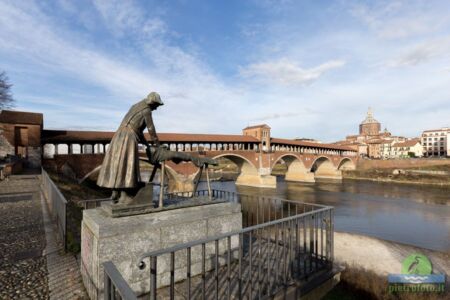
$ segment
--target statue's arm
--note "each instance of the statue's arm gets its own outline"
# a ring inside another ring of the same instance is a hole
[[[142,112],[144,113],[144,117],[148,131],[149,134],[152,142],[154,145],[159,146],[159,141],[152,118],[152,114],[150,110],[149,109]]]

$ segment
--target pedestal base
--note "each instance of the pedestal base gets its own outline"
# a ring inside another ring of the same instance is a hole
[[[141,295],[149,292],[150,274],[148,267],[142,271],[137,267],[139,257],[146,252],[170,247],[179,244],[215,236],[242,228],[242,217],[240,204],[232,203],[220,203],[214,204],[184,208],[118,218],[112,218],[101,208],[87,210],[83,211],[82,231],[81,268],[84,284],[91,299],[101,299],[103,295],[103,273],[102,262],[112,261],[137,295]],[[163,256],[158,261],[158,286],[163,286],[168,283],[169,273],[169,260]],[[197,259],[202,256],[193,249],[192,257],[197,258],[193,263],[192,269],[197,269],[196,265],[202,263]],[[237,246],[238,240],[232,239],[232,248]],[[213,251],[213,247],[207,246],[207,254]],[[225,245],[220,245],[221,253],[226,249]],[[185,253],[179,253],[180,257],[185,257]],[[176,268],[184,268],[183,263]]]

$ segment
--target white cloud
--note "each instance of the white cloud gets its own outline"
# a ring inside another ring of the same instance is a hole
[[[238,49],[230,55],[231,61],[217,63],[202,56],[207,50],[192,40],[192,49],[188,47],[171,31],[169,18],[163,18],[164,13],[143,11],[132,2],[95,2],[97,10],[93,7],[66,7],[64,13],[75,16],[81,11],[90,11],[86,16],[86,29],[65,27],[57,13],[52,16],[46,15],[37,2],[25,1],[6,2],[0,11],[0,64],[14,70],[11,77],[25,75],[20,82],[15,80],[14,93],[19,96],[18,109],[43,111],[45,115],[45,126],[56,128],[73,128],[80,125],[84,128],[114,130],[129,106],[153,89],[161,93],[165,106],[154,114],[157,130],[162,132],[237,133],[250,121],[267,121],[275,136],[286,137],[304,136],[332,141],[357,131],[357,125],[364,117],[368,106],[374,106],[376,117],[395,134],[415,135],[425,128],[439,126],[442,119],[433,118],[433,109],[442,118],[449,114],[449,76],[436,71],[449,66],[449,60],[441,59],[449,52],[439,34],[419,33],[420,41],[411,38],[422,30],[419,25],[411,32],[402,32],[403,28],[383,33],[382,23],[386,20],[405,20],[411,13],[401,14],[396,3],[386,8],[381,17],[368,15],[368,22],[374,17],[376,35],[370,35],[366,28],[341,26],[340,18],[349,18],[344,14],[331,18],[324,31],[321,23],[311,31],[298,28],[298,20],[281,17],[291,9],[276,12],[278,17],[269,21],[258,18],[258,25],[245,27],[249,23],[242,21],[241,36],[246,35],[246,42],[251,48]],[[420,65],[420,68],[374,68],[387,61],[392,66]],[[43,87],[24,91],[23,85],[36,86],[36,82],[43,83]],[[227,74],[222,77],[218,73],[223,64],[227,64]],[[325,76],[330,72],[341,67],[337,76]],[[396,43],[394,36],[409,38]],[[240,74],[231,74],[237,70],[236,64],[241,64]],[[281,60],[273,60],[273,57],[287,57]],[[105,35],[112,39],[105,43]],[[99,31],[103,36],[97,42]]]
[[[94,0],[93,2],[95,7],[102,17],[106,26],[115,34],[120,36],[124,35],[135,34],[137,33],[149,37],[160,34],[164,34],[167,30],[167,25],[159,18],[157,13],[154,10],[150,18],[144,14],[144,10],[131,0]]]
[[[387,39],[399,39],[413,37],[435,32],[446,27],[449,23],[446,13],[440,11],[442,5],[424,5],[419,1],[379,1],[366,5],[359,3],[350,7],[350,13],[361,21],[380,38]]]
[[[139,100],[152,90],[159,92],[165,102],[165,106],[155,116],[162,131],[220,132],[224,130],[224,126],[216,122],[218,118],[228,123],[237,104],[245,102],[235,91],[224,84],[201,60],[180,48],[168,45],[161,39],[149,36],[146,43],[140,45],[138,50],[145,54],[144,64],[133,56],[121,55],[114,56],[81,38],[74,38],[74,33],[63,28],[54,29],[55,23],[31,2],[25,4],[17,3],[3,4],[0,13],[0,52],[10,57],[15,57],[28,64],[29,69],[45,70],[50,74],[58,74],[71,77],[107,91],[107,97],[123,111],[127,109],[126,105]],[[134,21],[129,20],[137,11],[131,6],[115,17],[112,11],[121,9],[114,6],[103,8],[103,14],[115,24],[113,28],[118,32],[128,26],[140,31],[136,35],[145,35],[153,23],[146,19],[140,27],[136,17]],[[56,117],[54,113],[48,113],[61,124],[53,127],[68,127],[75,125],[67,119]],[[120,117],[113,113],[110,117],[116,123],[120,122]],[[62,113],[65,108],[61,107],[50,111]],[[93,97],[87,97],[85,105],[89,106]],[[173,120],[190,120],[181,124]],[[22,98],[29,99],[30,95],[25,93]],[[81,102],[82,98],[70,100]],[[96,120],[91,120],[92,128]],[[93,113],[94,109],[86,112]]]
[[[249,78],[254,77],[260,78],[265,81],[278,83],[283,85],[292,86],[300,86],[309,84],[316,80],[326,72],[341,67],[345,65],[345,61],[341,60],[335,60],[329,61],[312,68],[303,68],[293,62],[283,58],[282,60],[252,64],[240,70],[242,76]]]
[[[296,113],[290,112],[288,113],[276,113],[265,115],[261,117],[254,119],[254,121],[265,121],[272,120],[276,119],[293,117],[298,116],[301,114],[297,112],[294,112]]]
[[[428,40],[417,45],[412,46],[405,50],[403,50],[403,53],[399,55],[395,58],[388,61],[386,66],[394,67],[398,67],[413,66],[428,62],[434,59],[441,57],[450,57],[450,36],[446,37],[432,40]]]

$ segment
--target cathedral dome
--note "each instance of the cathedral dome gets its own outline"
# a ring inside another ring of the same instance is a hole
[[[369,107],[366,118],[361,124],[371,124],[376,123],[380,124],[379,123],[373,116],[373,113],[371,108]]]
[[[380,133],[381,128],[381,124],[375,119],[374,120],[372,109],[369,107],[366,118],[359,126],[360,131],[360,135],[370,136],[379,135]]]

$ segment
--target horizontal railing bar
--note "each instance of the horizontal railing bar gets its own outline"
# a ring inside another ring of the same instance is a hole
[[[326,208],[331,207],[326,205],[313,203],[303,202],[299,202],[294,200],[290,200],[276,197],[269,197],[265,199],[267,199],[283,201],[283,202],[290,203],[297,205],[308,205],[318,207]],[[240,193],[238,194],[234,192],[230,192],[237,195],[241,197],[241,196],[248,197],[254,197],[250,194],[242,194]],[[221,190],[213,190],[216,191],[223,191]],[[208,190],[203,190],[206,191]],[[202,189],[201,191],[203,191]]]
[[[110,279],[112,283],[116,288],[119,293],[123,299],[130,300],[137,300],[137,298],[135,294],[131,288],[129,286],[120,273],[117,269],[113,262],[109,261],[103,263],[104,270],[106,274]]]
[[[274,220],[272,221],[247,227],[240,230],[233,231],[223,234],[212,237],[189,242],[163,249],[147,252],[142,255],[138,261],[138,266],[146,258],[154,256],[158,256],[166,253],[179,251],[189,247],[193,247],[196,245],[209,243],[218,240],[227,238],[227,237],[249,232],[266,227],[275,225],[292,220],[301,219],[310,215],[315,214],[321,212],[333,210],[331,206],[313,211],[307,212],[301,214],[283,218],[283,219]]]
[[[313,203],[305,202],[299,202],[294,200],[290,200],[276,197],[268,197],[267,199],[283,201],[283,202],[290,203],[297,205],[308,205],[316,207],[323,207],[321,208],[331,207],[326,205]],[[242,194],[240,193],[238,194],[234,192],[229,192],[236,195],[237,195],[241,197],[243,196],[246,197],[254,197],[250,194]],[[208,192],[208,190],[198,190],[197,193],[206,192]],[[213,193],[216,192],[220,192],[225,190],[221,190],[213,189]]]
[[[76,202],[83,203],[87,202],[89,203],[93,202],[97,202],[112,201],[112,199],[110,198],[101,198],[97,199],[87,199],[79,200]]]

